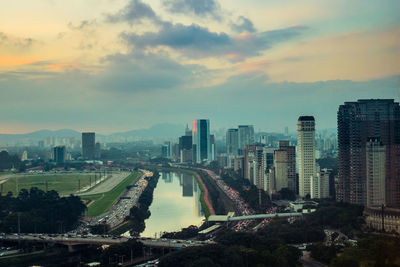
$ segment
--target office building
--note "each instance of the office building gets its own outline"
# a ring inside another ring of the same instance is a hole
[[[359,100],[356,102],[346,102],[338,108],[338,181],[337,200],[355,204],[366,205],[369,203],[375,206],[377,199],[382,199],[373,188],[367,188],[367,178],[371,185],[383,185],[382,176],[385,175],[385,202],[388,207],[400,208],[400,109],[399,104],[392,99],[371,99],[369,100]],[[374,165],[382,167],[381,163],[370,161],[377,157],[383,158],[383,153],[385,154],[384,170],[367,173],[367,165],[370,172]],[[368,190],[370,193],[370,202],[367,201]],[[379,140],[379,144],[375,141],[370,140]]]
[[[212,157],[211,155],[210,132],[210,123],[208,119],[202,119],[198,120],[194,120],[192,130],[192,140],[193,144],[192,146],[193,158],[193,162],[198,163],[205,161],[210,162]]]
[[[317,167],[317,171],[315,175],[310,179],[310,196],[312,199],[316,199],[329,198],[330,196],[330,192],[329,194],[330,188],[330,178],[331,170],[325,169],[320,170],[318,166]]]
[[[64,163],[66,159],[66,150],[65,146],[57,146],[53,148],[53,161],[57,163]]]
[[[276,176],[270,179],[274,179],[273,187],[273,191],[278,192],[283,188],[287,188],[296,193],[296,160],[295,147],[289,145],[289,141],[279,141],[279,149],[275,150],[273,159],[274,161],[274,175]]]
[[[250,145],[255,143],[254,134],[254,129],[252,125],[239,125],[238,128],[238,134],[239,150],[241,151],[241,155],[245,149],[247,145]]]
[[[101,145],[98,141],[95,145],[95,159],[100,159],[101,157]]]
[[[91,160],[95,158],[95,133],[93,132],[85,132],[83,133],[82,134],[82,157],[85,159],[91,159]]]
[[[248,179],[252,184],[256,185],[258,189],[264,190],[265,186],[265,179],[266,167],[265,169],[266,161],[266,152],[263,146],[252,145],[248,145],[245,150],[244,155],[244,178]]]
[[[310,186],[310,181],[312,177],[316,174],[315,149],[315,121],[313,116],[300,116],[298,120],[297,129],[298,127],[298,160],[299,182],[299,197],[305,197],[311,193]]]
[[[236,156],[238,155],[239,145],[239,140],[238,129],[228,129],[226,133],[226,151],[227,155],[231,155]]]
[[[192,149],[192,136],[190,135],[184,135],[186,136],[181,136],[179,139],[179,144],[180,162],[183,163],[192,162],[192,158],[193,154]],[[188,133],[188,131],[185,132]]]
[[[171,159],[172,157],[172,146],[170,141],[166,141],[162,146],[161,153],[161,157],[164,158]]]
[[[367,207],[379,207],[382,205],[386,205],[385,189],[386,187],[385,183],[386,179],[386,170],[385,166],[386,160],[386,147],[381,143],[379,138],[371,138],[367,141],[366,148],[366,175]]]
[[[215,137],[214,135],[210,135],[210,156],[209,161],[214,161],[216,158],[216,150]]]

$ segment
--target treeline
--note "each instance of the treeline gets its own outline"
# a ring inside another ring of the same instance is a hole
[[[25,233],[51,233],[66,232],[76,227],[79,219],[83,214],[86,208],[80,198],[72,195],[68,197],[60,197],[58,193],[54,190],[46,192],[34,187],[29,190],[22,189],[17,197],[12,197],[11,192],[4,196],[0,196],[0,231],[8,233],[11,232],[18,232],[18,220],[20,227],[20,232]]]
[[[196,237],[198,235],[199,229],[197,226],[191,225],[191,226],[184,228],[183,227],[181,231],[173,232],[168,232],[170,233],[164,232],[163,235],[160,237],[164,238],[173,239],[188,239]]]
[[[364,223],[363,211],[364,207],[363,206],[340,202],[336,202],[332,200],[320,200],[316,211],[305,216],[308,223],[313,227],[327,227],[340,230],[343,233],[352,238],[355,232],[359,231]]]
[[[313,258],[330,266],[335,267],[340,267],[345,266],[349,267],[370,266],[383,266],[391,267],[400,265],[400,256],[398,252],[400,251],[400,239],[398,238],[387,236],[370,236],[359,239],[357,245],[345,248],[335,245],[327,246],[321,243],[310,246],[309,249]],[[339,255],[338,252],[342,252]]]
[[[226,184],[233,188],[234,190],[238,191],[240,195],[246,203],[248,203],[251,208],[257,212],[264,213],[267,208],[271,207],[271,202],[269,197],[264,190],[259,191],[255,185],[250,184],[250,181],[241,177],[235,176],[230,172],[224,171],[221,175]],[[261,195],[261,207],[259,204],[259,195]]]
[[[0,171],[7,169],[10,169],[14,167],[14,168],[19,169],[21,162],[20,157],[19,159],[18,155],[8,155],[10,154],[6,151],[1,151],[0,154]]]
[[[144,221],[149,218],[151,214],[149,210],[149,206],[150,206],[153,200],[153,194],[154,190],[157,185],[159,178],[159,172],[153,172],[153,176],[149,178],[145,178],[148,182],[148,184],[142,193],[138,200],[138,206],[133,206],[130,210],[130,215],[125,219],[128,220],[132,230],[130,231],[134,235],[138,235],[145,230],[145,225]]]
[[[278,239],[261,237],[256,233],[244,233],[226,232],[217,239],[218,244],[198,247],[193,247],[187,248],[181,251],[171,253],[161,258],[159,267],[170,266],[205,266],[209,267],[218,266],[235,266],[239,267],[243,266],[277,266],[281,267],[286,266],[290,267],[300,266],[299,260],[301,253],[297,248],[286,245],[283,241]]]

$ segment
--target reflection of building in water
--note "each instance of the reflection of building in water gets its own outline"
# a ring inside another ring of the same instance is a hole
[[[192,197],[193,195],[193,176],[191,175],[186,174],[182,174],[181,178],[182,180],[182,196],[185,197]]]
[[[193,193],[194,191],[193,198],[193,202],[194,210],[193,208],[194,214],[194,215],[200,217],[204,216],[202,211],[201,200],[200,202],[201,191],[196,181],[195,183],[194,181],[193,186]]]
[[[171,183],[172,181],[172,174],[169,172],[163,172],[162,178],[165,182],[166,183]]]

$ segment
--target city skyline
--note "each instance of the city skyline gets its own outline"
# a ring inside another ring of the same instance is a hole
[[[58,1],[43,0],[36,3],[21,0],[13,2],[5,2],[0,13],[0,133],[24,133],[42,129],[61,129],[68,128],[80,131],[92,130],[105,134],[149,127],[161,122],[186,123],[195,118],[207,118],[220,127],[230,128],[236,125],[246,124],[255,125],[255,130],[280,131],[287,126],[293,133],[297,117],[308,114],[315,116],[319,128],[336,128],[336,107],[344,102],[375,98],[400,99],[400,78],[399,16],[400,2],[387,0],[384,5],[377,2],[349,1],[253,1],[244,3],[240,1],[191,1],[183,0],[155,1],[126,0],[110,1],[76,1],[72,4]]]

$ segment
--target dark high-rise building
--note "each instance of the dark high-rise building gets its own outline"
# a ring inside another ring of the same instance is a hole
[[[243,152],[247,145],[253,144],[255,143],[254,132],[254,127],[251,125],[239,125],[238,128],[238,137],[239,141],[238,142],[241,153],[243,153]]]
[[[93,132],[86,132],[82,133],[82,157],[85,159],[94,159],[95,157],[95,133]]]
[[[198,163],[205,161],[211,161],[212,159],[211,151],[210,134],[210,123],[208,119],[202,119],[193,121],[192,136],[193,148],[192,146],[193,152],[193,162]]]
[[[64,163],[66,159],[66,150],[65,146],[57,146],[53,148],[53,160],[58,163]]]
[[[226,133],[226,152],[228,155],[232,155],[236,156],[238,155],[239,145],[239,140],[238,129],[228,129]]]
[[[379,165],[373,162],[366,162],[376,158],[384,159],[384,170],[380,170],[379,177],[384,174],[385,186],[385,202],[387,206],[400,208],[400,109],[399,104],[392,99],[372,99],[370,100],[359,100],[356,102],[347,102],[339,107],[338,114],[338,174],[339,182],[337,196],[337,200],[358,204],[367,205],[367,190],[373,190],[370,186],[375,184],[371,182],[367,187],[367,177],[377,178],[377,173],[367,175],[367,166]],[[367,143],[371,140],[379,140],[379,145],[383,149],[372,149],[370,144]]]
[[[192,150],[192,136],[190,135],[184,135],[186,136],[181,136],[179,139],[179,154],[180,162],[191,162],[192,160],[193,153]]]

